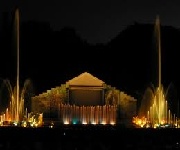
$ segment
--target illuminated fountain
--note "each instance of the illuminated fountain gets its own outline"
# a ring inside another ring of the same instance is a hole
[[[17,59],[17,74],[16,85],[13,90],[13,88],[11,85],[9,80],[3,80],[4,87],[6,87],[8,91],[8,96],[10,100],[9,99],[8,109],[7,107],[3,114],[0,115],[0,125],[16,125],[24,123],[23,126],[27,126],[26,125],[27,122],[32,121],[32,122],[36,120],[31,118],[35,118],[36,115],[32,114],[27,112],[27,106],[25,109],[25,103],[24,101],[25,95],[31,87],[31,82],[29,79],[25,80],[22,90],[20,90],[19,81],[19,11],[17,8],[15,11],[15,29],[16,41]],[[40,119],[42,124],[42,114],[37,115],[40,116],[39,121]]]
[[[155,28],[157,39],[158,57],[158,87],[156,88],[152,88],[148,87],[145,93],[144,98],[141,104],[141,107],[139,112],[139,116],[133,118],[133,123],[134,123],[139,126],[144,127],[154,127],[152,128],[161,127],[167,127],[171,126],[172,127],[176,127],[177,125],[177,116],[176,118],[175,114],[172,114],[168,106],[168,100],[167,102],[164,92],[165,94],[163,87],[161,83],[161,48],[160,25],[160,21],[158,17],[157,16],[155,24]]]
[[[60,104],[59,107],[59,117],[61,120],[63,124],[105,124],[110,124],[112,125],[116,124],[116,117],[117,109],[116,105],[112,105],[94,106],[80,106],[65,104]]]
[[[25,109],[25,105],[24,101],[25,95],[31,87],[31,82],[28,78],[24,83],[24,85],[20,93],[21,95],[20,94],[17,100],[17,89],[15,86],[13,90],[13,88],[10,83],[10,81],[6,79],[7,80],[3,80],[4,87],[3,85],[3,87],[7,89],[8,94],[7,99],[9,100],[8,109],[7,107],[4,113],[0,115],[0,122],[7,122],[5,123],[12,122],[17,123],[21,121],[26,121],[28,118],[27,106]],[[17,105],[19,105],[18,107],[17,109]]]
[[[24,88],[22,91],[21,96],[20,98],[19,79],[19,11],[17,8],[15,11],[15,29],[16,41],[17,59],[17,74],[16,85],[14,89],[12,89],[12,87],[9,81],[10,80],[4,80],[4,84],[7,86],[10,96],[10,101],[9,108],[7,108],[5,114],[7,116],[2,115],[1,118],[1,122],[4,121],[8,121],[19,122],[22,116],[21,116],[24,112],[24,98],[23,100]]]

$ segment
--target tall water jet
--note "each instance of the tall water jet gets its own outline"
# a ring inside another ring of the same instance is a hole
[[[3,88],[3,90],[8,91],[8,101],[10,98],[10,102],[4,107],[3,107],[3,110],[0,115],[0,125],[8,124],[8,125],[12,124],[15,125],[22,124],[20,125],[25,126],[27,125],[27,121],[30,125],[31,126],[36,126],[42,125],[43,115],[42,113],[38,113],[34,114],[33,112],[29,113],[27,112],[30,111],[26,108],[29,108],[28,103],[31,99],[33,92],[31,81],[30,79],[26,79],[23,86],[20,91],[19,79],[20,77],[20,58],[19,60],[20,53],[20,49],[19,51],[20,45],[19,43],[20,37],[19,38],[20,34],[19,35],[20,28],[20,23],[19,10],[17,7],[15,10],[14,23],[14,27],[15,41],[16,59],[16,82],[16,86],[13,88],[8,79],[3,79],[2,85],[1,85]],[[4,110],[4,108],[5,108],[7,109]],[[1,86],[0,89],[1,91]]]
[[[17,50],[17,73],[16,88],[17,86],[16,91],[17,89],[16,94],[16,117],[15,119],[18,123],[19,121],[19,21],[20,23],[19,16],[19,11],[18,7],[15,11],[15,25],[16,29],[15,27],[16,31],[16,42],[17,46],[16,44],[17,48],[16,46]]]
[[[156,127],[167,124],[169,125],[173,125],[177,124],[177,119],[175,115],[176,114],[172,115],[170,110],[169,110],[167,101],[165,96],[163,87],[161,82],[162,78],[161,61],[161,38],[160,25],[160,21],[159,16],[156,17],[155,26],[155,32],[156,38],[155,36],[156,44],[156,48],[158,51],[158,83],[156,88],[152,88],[152,89],[148,87],[148,88],[145,93],[144,98],[141,104],[140,112],[142,110],[144,111],[138,113],[142,116],[135,117],[133,118],[133,122],[138,125],[143,126],[148,123],[152,125],[152,127]],[[150,106],[144,106],[144,104],[150,104]],[[146,109],[145,111],[143,108],[143,107]],[[151,102],[146,102],[146,101],[150,101]]]
[[[158,92],[158,124],[160,124],[162,119],[163,112],[162,111],[164,110],[161,110],[161,104],[163,101],[162,96],[163,92],[162,94],[163,91],[161,81],[161,36],[160,27],[160,23],[159,16],[157,16],[155,24],[155,32],[158,32],[154,34],[158,35],[157,36],[156,40],[157,39],[156,43],[157,41],[158,57],[158,75],[159,73],[158,80],[158,89],[156,90],[160,90]]]
[[[23,99],[20,103],[20,97],[19,80],[19,46],[20,48],[19,41],[19,30],[20,24],[19,9],[17,8],[15,9],[14,20],[14,27],[15,43],[16,57],[16,85],[14,89],[12,87],[9,80],[4,80],[3,82],[5,86],[8,90],[10,98],[10,100],[9,109],[6,109],[6,115],[7,113],[10,118],[8,120],[10,120],[14,122],[19,122],[19,116],[20,112],[22,112],[22,106],[24,106],[23,101],[24,101]],[[20,104],[21,106],[21,111],[20,109]],[[7,117],[5,118],[7,119]]]
[[[158,55],[158,85],[160,89],[162,85],[161,84],[161,36],[160,27],[160,23],[159,16],[157,16],[155,23],[155,34],[157,35],[156,40],[157,40],[156,43],[157,41],[156,45],[157,43]]]

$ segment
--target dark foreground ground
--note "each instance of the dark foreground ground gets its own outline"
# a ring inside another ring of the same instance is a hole
[[[150,129],[132,128],[128,128],[116,126],[79,126],[76,125],[72,126],[64,126],[56,128],[29,128],[7,127],[0,127],[0,150],[47,150],[107,150],[114,150],[119,149],[119,150],[123,149],[128,150],[132,149],[137,150],[135,149],[144,150],[163,150],[180,149],[180,129],[171,128],[163,129]]]

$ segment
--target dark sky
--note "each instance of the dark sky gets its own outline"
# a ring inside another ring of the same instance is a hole
[[[90,43],[105,43],[113,38],[120,32],[128,26],[134,24],[134,22],[143,23],[154,23],[157,15],[159,15],[162,25],[166,25],[175,27],[180,28],[180,0],[0,0],[0,14],[3,12],[13,12],[16,5],[20,11],[20,17],[21,21],[26,21],[33,20],[49,22],[54,30],[59,30],[66,26],[74,27],[80,35]],[[0,26],[2,25],[1,22],[2,16],[0,15]],[[45,81],[41,81],[44,82],[50,80],[48,76]],[[65,72],[61,74],[66,74]]]
[[[180,0],[0,0],[0,11],[10,11],[14,10],[14,7],[17,6],[20,8],[21,16],[21,20],[35,20],[46,21],[50,22],[52,26],[55,30],[59,30],[64,26],[70,26],[75,27],[80,34],[81,35],[90,42],[94,43],[101,42],[106,42],[113,37],[122,30],[128,25],[132,24],[136,21],[142,23],[153,23],[157,14],[160,16],[162,26],[163,25],[168,25],[173,26],[179,28],[180,26]]]

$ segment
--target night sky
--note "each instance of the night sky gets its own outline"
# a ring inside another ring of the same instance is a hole
[[[157,14],[160,16],[162,26],[163,25],[170,25],[179,28],[180,26],[180,18],[179,20],[180,12],[180,2],[177,0],[169,1],[171,0],[107,0],[47,0],[0,0],[0,12],[5,11],[12,11],[16,5],[19,7],[21,12],[21,20],[33,20],[46,21],[50,22],[52,27],[56,30],[60,29],[64,26],[71,26],[75,27],[80,34],[91,43],[104,42],[102,43],[109,41],[112,37],[116,36],[117,32],[121,31],[128,25],[132,24],[136,21],[142,23],[153,23]]]
[[[79,35],[90,43],[93,44],[101,43],[105,44],[113,38],[120,32],[124,30],[128,25],[134,24],[134,22],[143,23],[154,23],[157,15],[159,15],[162,25],[172,26],[176,28],[180,28],[180,2],[177,0],[169,1],[171,0],[105,0],[43,0],[0,0],[0,15],[3,12],[10,12],[14,11],[14,7],[18,7],[20,11],[20,17],[21,21],[30,21],[32,20],[46,22],[50,23],[52,29],[58,31],[67,26],[75,28]],[[53,80],[54,84],[47,83],[47,87],[42,87],[43,90],[46,89],[48,90],[53,85],[59,85],[62,80],[57,79],[62,77],[60,76],[70,73],[65,70],[61,70],[61,73],[57,74],[55,78],[51,75],[44,76],[41,82],[39,79],[39,83],[46,82]],[[38,86],[40,88],[46,84],[44,83]],[[100,75],[100,70],[99,69],[97,75]],[[112,77],[109,77],[109,84]],[[76,71],[73,75],[78,75]],[[72,72],[76,69],[73,67]],[[36,84],[38,84],[38,80],[36,80]],[[68,75],[67,78],[72,76]],[[54,73],[58,70],[54,70]],[[109,76],[113,76],[110,73]],[[2,18],[0,16],[0,21]],[[0,26],[2,25],[0,22]],[[92,72],[95,73],[96,71]]]

